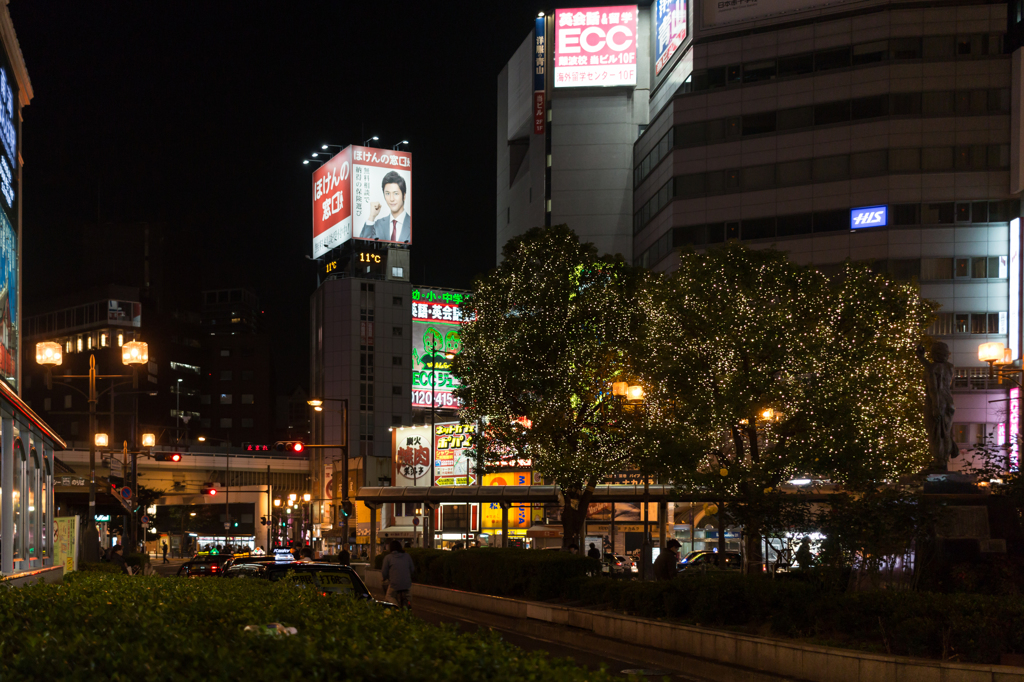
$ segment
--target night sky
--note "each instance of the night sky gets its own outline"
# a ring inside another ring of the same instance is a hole
[[[34,90],[34,99],[23,111],[23,296],[28,314],[35,302],[73,291],[88,278],[74,241],[83,223],[161,221],[170,227],[182,290],[190,295],[203,289],[247,285],[258,292],[275,342],[279,392],[308,382],[308,300],[316,284],[315,265],[304,257],[311,252],[311,166],[300,162],[324,143],[347,145],[378,135],[384,148],[408,138],[413,156],[413,213],[416,219],[412,260],[414,283],[469,288],[474,276],[494,266],[496,75],[529,32],[539,7],[527,2],[492,1],[460,3],[252,2],[193,3],[59,2],[44,0],[10,0],[10,10]],[[110,244],[111,259],[117,260],[117,244]]]

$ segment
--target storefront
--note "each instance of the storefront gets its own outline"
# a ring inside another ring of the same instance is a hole
[[[4,582],[18,585],[41,578],[48,582],[61,580],[65,566],[54,566],[54,517],[53,492],[54,452],[65,449],[65,442],[29,408],[5,382],[0,381],[0,573]]]

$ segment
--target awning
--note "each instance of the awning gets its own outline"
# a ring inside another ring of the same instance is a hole
[[[526,537],[535,538],[563,538],[563,530],[561,526],[541,525],[536,525],[526,530]]]
[[[422,534],[417,527],[409,525],[404,525],[400,526],[391,526],[381,530],[378,535],[382,539],[411,539],[417,537]]]

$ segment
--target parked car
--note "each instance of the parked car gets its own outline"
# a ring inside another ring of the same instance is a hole
[[[277,562],[271,561],[249,562],[237,561],[225,572],[224,577],[238,579],[243,578],[275,581],[290,580],[298,587],[315,589],[324,596],[336,594],[350,595],[360,599],[380,604],[389,609],[395,605],[374,599],[357,573],[348,566],[318,562]]]
[[[711,550],[699,550],[688,553],[681,561],[678,567],[678,572],[700,571],[717,568],[720,562],[719,553]],[[742,554],[735,552],[724,552],[725,563],[723,569],[728,570],[738,570],[742,568]]]
[[[608,553],[604,553],[602,561],[602,573],[609,574],[621,574],[633,572],[634,562],[629,558],[623,555],[619,555]]]
[[[223,574],[224,564],[231,558],[230,555],[216,555],[202,554],[194,557],[180,566],[176,575],[180,577],[219,577]]]

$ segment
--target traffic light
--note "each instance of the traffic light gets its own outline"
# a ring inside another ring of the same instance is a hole
[[[301,454],[304,450],[304,444],[300,441],[277,441],[274,446],[274,449],[279,452],[287,452],[291,454]]]
[[[350,500],[344,500],[341,508],[342,514],[346,517],[350,517],[354,510],[354,503]]]
[[[153,455],[155,461],[159,461],[180,462],[183,456],[179,453],[156,453]]]
[[[213,496],[217,496],[217,490],[212,487],[203,487],[201,490],[201,494],[206,495]]]

